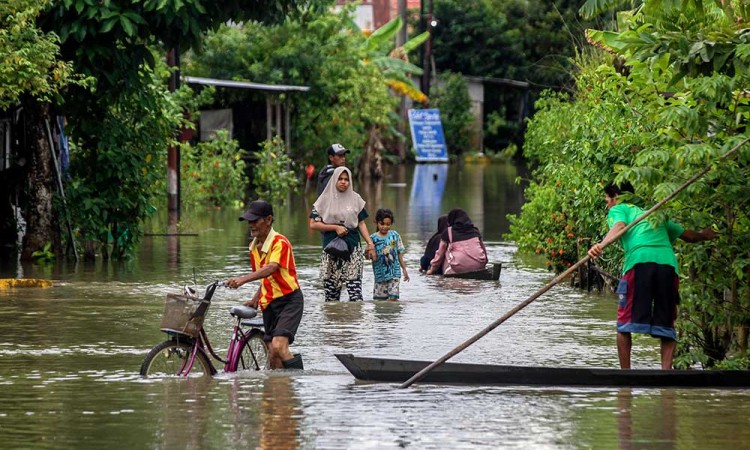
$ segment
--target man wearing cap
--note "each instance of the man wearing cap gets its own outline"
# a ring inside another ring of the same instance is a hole
[[[302,317],[303,309],[303,297],[297,277],[295,263],[291,244],[288,239],[273,229],[273,209],[270,203],[259,200],[251,202],[248,209],[239,219],[247,221],[253,239],[249,247],[252,273],[227,280],[227,285],[232,288],[237,288],[248,282],[261,280],[260,286],[252,299],[246,302],[245,306],[255,308],[259,306],[263,312],[263,318],[265,333],[264,339],[269,345],[269,360],[272,368],[303,369],[301,355],[293,355],[288,348],[293,342]]]
[[[329,163],[318,173],[317,182],[317,194],[319,197],[328,183],[334,171],[337,167],[345,166],[346,160],[346,154],[349,152],[342,144],[336,143],[328,147],[327,151]]]

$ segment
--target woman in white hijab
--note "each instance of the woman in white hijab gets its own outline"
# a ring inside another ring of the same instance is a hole
[[[350,301],[362,301],[362,277],[364,260],[360,245],[360,235],[367,243],[365,253],[369,259],[374,251],[374,246],[365,223],[368,214],[365,208],[365,202],[360,195],[353,191],[351,171],[343,166],[335,169],[329,182],[314,204],[309,219],[309,229],[322,232],[323,249],[337,236],[346,241],[350,255],[349,259],[335,257],[323,251],[321,259],[320,277],[324,284],[325,301],[339,301],[342,288],[346,287]]]

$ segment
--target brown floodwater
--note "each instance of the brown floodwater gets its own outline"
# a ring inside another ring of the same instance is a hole
[[[319,234],[307,230],[307,213],[314,199],[311,193],[294,195],[276,207],[276,228],[292,240],[305,302],[305,313],[293,350],[304,355],[305,372],[246,372],[205,379],[140,379],[137,369],[150,347],[165,339],[159,325],[165,296],[187,284],[204,284],[248,271],[247,226],[236,219],[240,211],[183,211],[182,231],[196,236],[146,236],[134,259],[123,263],[71,264],[10,267],[0,277],[52,278],[54,287],[0,290],[0,434],[3,449],[118,448],[150,449],[437,448],[540,448],[702,449],[747,448],[750,441],[750,391],[734,389],[653,389],[503,387],[417,384],[403,391],[395,384],[358,382],[335,360],[334,353],[429,360],[442,356],[522,301],[552,278],[538,260],[517,258],[514,244],[501,239],[509,226],[505,214],[518,212],[523,200],[516,166],[501,165],[405,166],[393,170],[381,184],[355,188],[366,198],[371,215],[379,207],[390,207],[407,248],[406,259],[412,280],[401,285],[401,302],[323,303],[317,267],[321,250]],[[557,367],[615,367],[615,299],[612,295],[583,292],[561,284],[455,357],[453,361]],[[418,260],[440,214],[456,206],[466,209],[485,236],[490,260],[504,264],[499,282],[443,279],[418,274]],[[257,284],[237,290],[218,289],[205,323],[214,346],[225,351],[231,326],[228,308],[251,296]],[[657,368],[658,343],[647,337],[635,339],[633,359],[637,368]],[[366,267],[363,283],[366,299],[372,290],[372,272]],[[165,220],[161,216],[149,224],[149,232],[163,233]]]

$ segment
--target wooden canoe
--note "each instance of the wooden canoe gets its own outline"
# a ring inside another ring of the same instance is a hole
[[[628,370],[599,368],[559,368],[453,363],[446,362],[427,373],[420,382],[438,383],[490,385],[563,386],[617,387],[654,387],[735,388],[750,387],[750,371],[718,370],[714,371],[702,370],[669,370],[637,369]],[[402,383],[407,380],[431,363],[427,361],[421,361],[360,357],[349,354],[335,354],[339,361],[359,380]]]
[[[501,269],[501,263],[494,263],[489,265],[483,270],[473,272],[459,273],[448,274],[443,276],[450,278],[475,279],[480,280],[498,280],[500,275]]]

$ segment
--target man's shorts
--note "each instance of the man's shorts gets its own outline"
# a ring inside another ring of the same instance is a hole
[[[289,344],[293,343],[299,325],[302,317],[304,301],[302,291],[298,289],[293,292],[284,296],[275,299],[269,303],[263,313],[263,320],[265,332],[264,340],[270,342],[274,336],[285,336],[289,338]]]
[[[677,306],[679,302],[679,280],[672,266],[653,263],[640,263],[631,268],[620,281],[617,290],[619,296],[617,322],[617,331],[623,333],[638,333],[649,334],[654,337],[665,338],[676,340],[674,325],[677,314]]]
[[[382,282],[375,282],[374,287],[373,296],[374,300],[386,300],[390,299],[397,300],[399,299],[399,288],[400,280],[397,278],[389,280]]]

